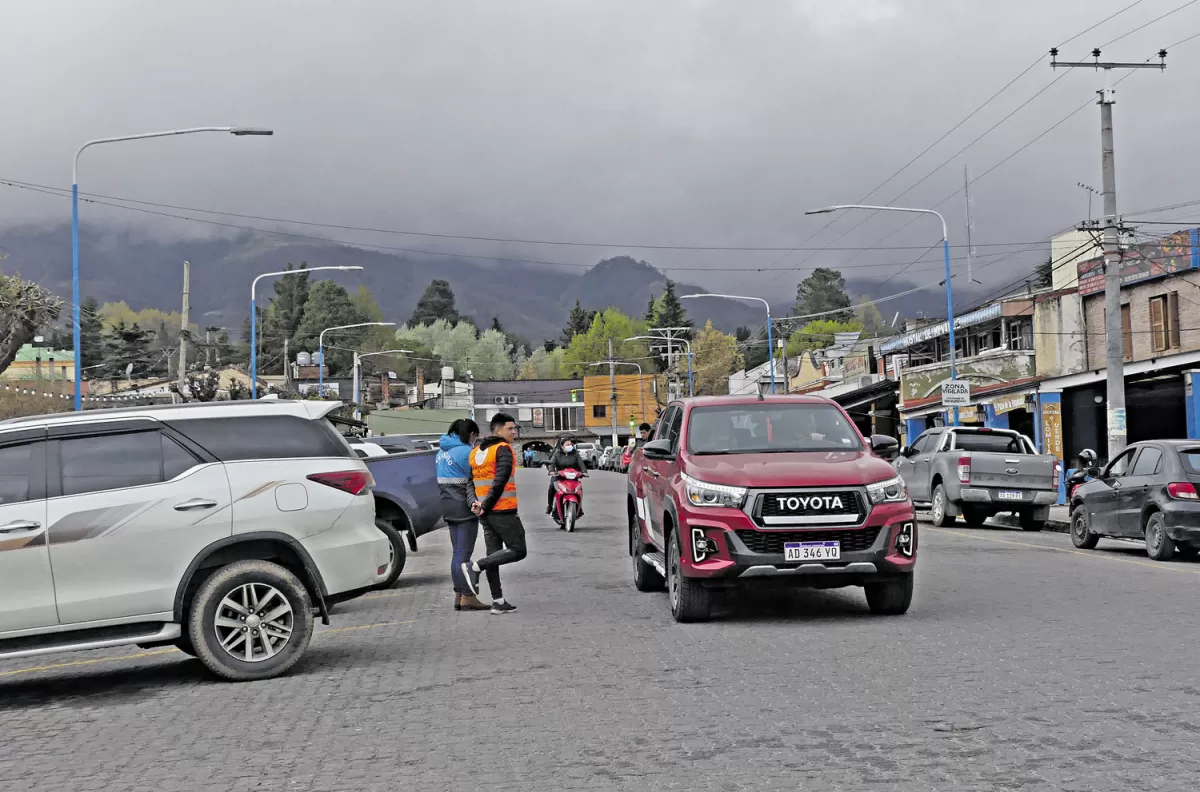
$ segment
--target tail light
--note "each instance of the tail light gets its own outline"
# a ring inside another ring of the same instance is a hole
[[[1170,497],[1178,499],[1200,500],[1200,498],[1194,485],[1189,482],[1175,482],[1167,484],[1167,491]]]
[[[307,476],[308,480],[357,496],[366,492],[376,483],[368,470],[351,470],[344,471],[314,474]]]
[[[1059,486],[1061,481],[1062,471],[1062,463],[1056,460],[1053,467],[1053,485],[1056,490]]]
[[[964,484],[969,483],[971,471],[971,460],[969,456],[963,456],[958,459],[957,468],[959,481]]]

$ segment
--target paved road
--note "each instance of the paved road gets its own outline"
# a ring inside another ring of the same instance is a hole
[[[915,606],[905,618],[871,618],[859,590],[734,598],[711,624],[680,626],[671,622],[663,595],[634,592],[623,552],[622,476],[598,473],[588,480],[589,513],[574,536],[556,532],[537,506],[545,475],[522,470],[532,556],[507,574],[508,593],[521,612],[505,617],[453,613],[447,575],[448,544],[442,535],[424,544],[396,590],[344,605],[314,641],[309,658],[285,679],[237,685],[212,682],[194,662],[173,651],[77,654],[0,664],[0,790],[421,790],[1048,790],[1194,790],[1200,763],[1200,628],[1194,609],[1200,592],[1200,564],[1150,562],[1134,547],[1078,553],[1064,536],[997,529],[924,530]]]

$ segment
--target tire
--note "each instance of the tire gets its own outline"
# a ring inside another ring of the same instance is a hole
[[[914,574],[905,574],[901,579],[878,583],[868,583],[864,585],[865,594],[869,608],[872,614],[879,615],[902,615],[906,613],[911,605],[914,589]]]
[[[406,543],[402,535],[389,523],[381,519],[375,519],[376,526],[389,540],[391,552],[389,562],[390,567],[384,580],[373,587],[376,591],[390,588],[396,583],[406,563],[407,553]]]
[[[1174,541],[1167,537],[1165,519],[1161,512],[1154,512],[1147,517],[1145,524],[1145,542],[1147,554],[1150,558],[1159,561],[1170,560],[1174,555],[1176,547]]]
[[[964,506],[962,511],[964,520],[969,527],[979,527],[984,525],[989,516],[986,511],[975,507]]]
[[[285,673],[301,659],[312,637],[314,620],[310,596],[299,580],[286,568],[267,561],[237,561],[219,569],[199,588],[189,606],[187,622],[189,639],[196,650],[196,656],[211,672],[229,681],[249,681],[271,678]],[[290,610],[269,622],[279,630],[290,628],[280,644],[271,644],[274,654],[263,657],[263,641],[251,646],[252,660],[235,657],[231,652],[245,647],[245,640],[237,640],[233,604],[239,608],[248,600],[253,603],[256,597],[276,610],[286,605]],[[231,645],[232,651],[222,647],[222,638]],[[218,624],[219,615],[224,623]]]
[[[669,543],[667,565],[667,581],[671,611],[675,621],[682,623],[706,622],[710,616],[710,591],[702,586],[698,580],[681,575],[681,550],[678,529],[672,531]]]
[[[1072,542],[1077,549],[1092,549],[1096,547],[1100,535],[1090,532],[1086,510],[1080,505],[1072,512],[1070,528]]]
[[[641,592],[658,592],[663,590],[665,586],[665,580],[654,567],[644,561],[641,556],[646,550],[640,538],[640,532],[636,514],[631,514],[629,518],[629,548],[632,559],[633,571],[633,582],[635,589]]]
[[[940,527],[948,527],[953,525],[956,518],[947,514],[948,508],[948,502],[944,487],[939,483],[933,490],[931,502],[931,519],[934,525]]]
[[[576,504],[573,502],[569,502],[566,507],[566,511],[564,517],[564,529],[569,533],[574,531],[576,519]]]
[[[1039,532],[1043,530],[1045,526],[1045,520],[1034,519],[1032,510],[1023,510],[1019,512],[1019,520],[1022,530],[1030,532]]]

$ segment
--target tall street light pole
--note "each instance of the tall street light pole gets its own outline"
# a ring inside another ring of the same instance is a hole
[[[332,331],[364,327],[381,326],[395,326],[395,322],[366,322],[362,323],[355,323],[338,326],[329,327],[322,330],[319,335],[319,347],[318,351],[319,357],[318,369],[319,377],[318,392],[319,398],[324,399],[323,382],[324,362],[324,348],[323,339],[325,334]]]
[[[955,356],[956,350],[950,256],[948,241],[948,230],[945,218],[937,211],[930,209],[867,205],[835,205],[819,209],[807,211],[805,215],[813,215],[853,209],[875,211],[890,211],[908,213],[929,214],[937,217],[941,222],[943,233],[943,244],[945,271],[945,286],[946,290],[950,380],[956,380],[956,363]],[[959,420],[958,409],[956,405],[952,410],[952,426],[958,426]]]
[[[709,293],[702,293],[682,296],[678,299],[687,299],[705,297],[719,297],[729,299],[734,299],[756,301],[762,302],[766,309],[767,323],[767,338],[770,368],[771,393],[776,394],[776,368],[773,341],[771,311],[769,302],[763,298],[737,295]],[[786,366],[786,355],[785,357],[785,368]]]
[[[77,172],[80,155],[89,147],[101,144],[206,132],[221,132],[241,136],[273,136],[273,130],[264,128],[229,126],[215,126],[182,129],[88,140],[74,154],[72,170],[72,275],[73,297],[73,349],[75,361],[74,370],[74,411],[82,411],[82,364],[80,326],[80,289],[78,227],[79,217]]]
[[[321,267],[306,268],[272,272],[260,274],[252,280],[250,307],[250,364],[251,396],[252,401],[257,398],[257,376],[256,301],[256,287],[259,280],[269,277],[282,276],[292,274],[334,270],[339,271],[346,271],[363,270],[362,266],[319,266]],[[285,358],[284,364],[286,370],[287,362]]]
[[[360,397],[360,364],[362,358],[381,355],[389,355],[412,354],[412,350],[402,349],[393,349],[374,352],[364,353],[354,352],[353,371],[353,392],[355,420],[361,420]]]

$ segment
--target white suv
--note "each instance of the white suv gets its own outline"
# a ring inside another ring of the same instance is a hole
[[[385,578],[391,545],[375,525],[371,474],[324,417],[340,403],[270,400],[109,410],[41,416],[0,422],[0,659],[132,644],[142,646],[173,645],[196,658],[217,675],[232,680],[262,679],[284,673],[300,659],[312,637],[315,611],[328,624],[328,606],[365,592]]]

